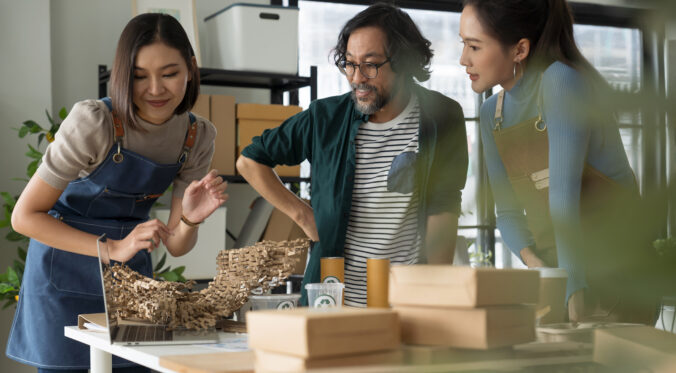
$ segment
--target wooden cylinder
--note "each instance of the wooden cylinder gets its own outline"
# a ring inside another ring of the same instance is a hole
[[[389,308],[388,293],[388,289],[389,271],[390,263],[389,259],[381,259],[369,258],[367,261],[367,307],[372,307]]]
[[[324,257],[320,259],[320,277],[322,283],[344,283],[344,257]]]

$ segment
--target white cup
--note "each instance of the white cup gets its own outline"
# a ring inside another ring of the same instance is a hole
[[[308,304],[310,308],[339,307],[341,307],[342,303],[344,284],[340,283],[314,283],[312,284],[306,284],[305,286],[308,296]]]

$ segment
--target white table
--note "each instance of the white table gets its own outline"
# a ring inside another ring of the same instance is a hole
[[[224,351],[196,344],[192,345],[168,345],[146,346],[129,346],[110,344],[107,333],[88,330],[82,330],[75,326],[68,326],[64,328],[65,330],[65,336],[90,346],[91,361],[90,364],[91,373],[112,373],[112,354],[147,367],[156,371],[166,373],[176,373],[159,365],[160,357],[172,355],[185,355],[215,353]],[[219,332],[219,341],[222,343],[235,338],[242,338],[242,334]]]

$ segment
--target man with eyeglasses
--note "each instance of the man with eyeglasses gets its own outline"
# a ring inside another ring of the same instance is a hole
[[[243,150],[237,162],[237,169],[263,197],[294,220],[314,242],[303,284],[320,282],[320,257],[345,257],[345,305],[366,306],[366,258],[387,258],[392,264],[451,263],[454,252],[462,189],[465,183],[468,163],[466,132],[462,110],[458,103],[436,92],[422,88],[416,83],[428,80],[432,53],[429,42],[406,13],[392,5],[379,3],[371,6],[345,23],[333,52],[335,63],[353,88],[351,93],[314,101],[309,108],[284,122],[280,127],[266,131]],[[271,168],[279,164],[295,165],[307,159],[311,162],[311,208],[285,188]]]

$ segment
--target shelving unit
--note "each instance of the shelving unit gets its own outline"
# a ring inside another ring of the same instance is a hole
[[[241,71],[226,70],[210,68],[199,68],[200,74],[200,82],[203,85],[271,89],[271,104],[283,104],[283,92],[289,92],[290,96],[289,101],[291,105],[298,105],[298,98],[297,89],[305,87],[310,87],[311,93],[311,102],[317,98],[317,67],[312,65],[309,77],[294,75],[263,72]],[[99,97],[103,97],[107,96],[107,85],[111,74],[106,65],[98,65],[98,83]]]
[[[311,102],[317,98],[317,66],[311,66],[310,77],[294,75],[263,72],[238,71],[208,68],[199,68],[200,74],[200,84],[213,86],[255,88],[270,89],[271,95],[270,100],[272,104],[283,104],[283,92],[289,92],[289,104],[298,106],[298,88],[310,87]],[[98,65],[98,83],[99,97],[107,97],[107,85],[111,74],[106,65]],[[247,183],[241,175],[221,175],[228,183]],[[280,177],[283,183],[309,182],[311,178],[293,177]]]

